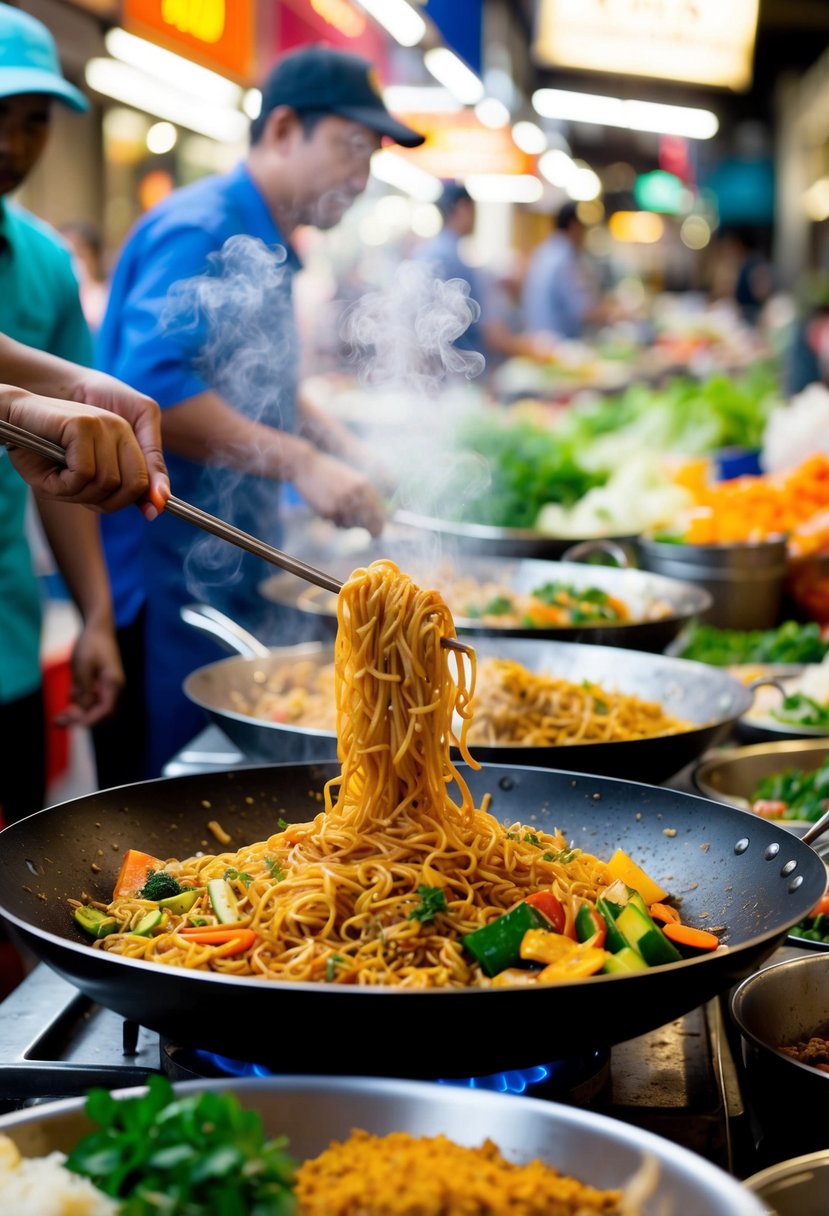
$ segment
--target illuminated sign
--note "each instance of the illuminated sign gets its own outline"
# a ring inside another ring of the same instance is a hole
[[[424,113],[420,114],[405,113],[397,116],[426,136],[426,143],[414,149],[396,148],[395,153],[405,157],[424,171],[440,179],[463,179],[471,175],[490,174],[527,174],[533,171],[534,159],[519,149],[513,141],[508,128],[494,129],[484,127],[470,110],[449,114]]]
[[[254,43],[255,25],[253,0],[123,0],[124,26],[132,32],[204,65],[247,82],[254,64]]]
[[[741,90],[750,88],[759,0],[540,0],[534,52],[538,60],[552,65],[682,81]]]

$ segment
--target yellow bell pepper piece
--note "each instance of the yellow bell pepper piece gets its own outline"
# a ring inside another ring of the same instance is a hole
[[[622,849],[617,849],[606,865],[613,878],[619,880],[640,893],[647,907],[653,903],[660,902],[667,898],[669,892],[662,887],[653,879]]]
[[[557,961],[544,968],[537,976],[537,983],[556,983],[583,978],[595,974],[601,970],[610,955],[608,951],[583,944],[576,946],[574,951],[568,952]]]
[[[549,964],[559,961],[562,957],[578,949],[577,942],[560,934],[542,929],[530,929],[525,932],[521,942],[520,951],[520,956],[523,960]]]

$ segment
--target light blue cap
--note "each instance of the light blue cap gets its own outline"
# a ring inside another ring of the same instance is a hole
[[[84,95],[64,78],[60,66],[55,40],[45,26],[32,16],[6,4],[0,3],[0,97],[27,94],[45,94],[56,98],[76,111],[86,111],[90,105]]]

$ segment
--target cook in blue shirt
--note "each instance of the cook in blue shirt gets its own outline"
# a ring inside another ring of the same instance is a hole
[[[204,179],[172,194],[137,223],[120,256],[99,338],[99,365],[157,400],[164,411],[163,433],[173,493],[272,543],[279,544],[279,482],[288,479],[311,508],[342,526],[363,525],[376,536],[383,526],[382,503],[367,474],[352,467],[372,460],[346,431],[296,395],[297,347],[291,302],[291,281],[299,263],[289,241],[297,225],[332,228],[367,185],[371,157],[384,136],[413,147],[423,138],[393,119],[381,101],[372,65],[359,57],[316,45],[285,56],[266,78],[261,116],[253,123],[248,158],[227,175]],[[253,629],[263,613],[257,585],[268,572],[264,564],[201,535],[184,522],[165,515],[148,529],[136,512],[105,518],[104,536],[128,684],[120,718],[96,735],[96,755],[110,785],[154,773],[205,724],[202,712],[188,702],[180,687],[187,674],[222,653],[180,620],[179,608],[198,595]],[[142,730],[146,732],[148,759],[140,757]]]
[[[596,283],[582,249],[585,227],[578,217],[575,203],[565,203],[559,211],[554,232],[534,250],[528,265],[522,300],[525,331],[536,335],[547,334],[556,338],[577,339],[582,337],[588,324],[599,319],[602,310]]]

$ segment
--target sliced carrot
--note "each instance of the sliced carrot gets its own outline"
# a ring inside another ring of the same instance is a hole
[[[661,922],[668,924],[679,924],[681,919],[677,909],[667,904],[660,902],[653,902],[649,908],[649,913],[652,919]]]
[[[234,927],[222,926],[213,926],[184,928],[177,930],[178,934],[186,940],[206,944],[223,944],[235,939],[242,935],[251,935],[251,940],[256,937],[255,931],[246,927],[238,925]]]
[[[156,857],[135,849],[128,849],[125,854],[118,874],[113,892],[113,899],[120,898],[137,894],[144,887],[150,872],[164,868],[164,862]]]
[[[213,957],[226,957],[241,953],[252,947],[257,938],[256,932],[252,930],[244,930],[237,933],[234,939],[216,948]]]
[[[829,894],[825,894],[817,903],[810,912],[810,917],[815,917],[819,915],[825,915],[829,914]]]
[[[716,950],[720,944],[719,940],[715,934],[680,923],[666,923],[662,929],[663,934],[677,945],[704,951]]]

